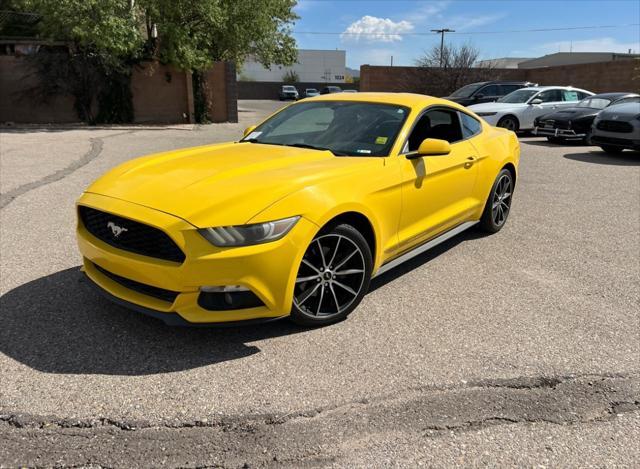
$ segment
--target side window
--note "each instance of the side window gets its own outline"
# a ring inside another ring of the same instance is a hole
[[[517,90],[518,89],[522,88],[522,86],[518,85],[501,85],[501,93],[499,94],[505,95]]]
[[[562,96],[560,90],[547,90],[539,93],[539,94],[534,98],[542,100],[543,103],[552,102],[562,101]]]
[[[479,90],[477,94],[481,94],[484,96],[496,96],[500,94],[498,85],[488,85]]]
[[[577,92],[580,100],[584,99],[590,96],[589,94],[583,92],[579,92],[579,91]]]
[[[579,94],[577,91],[569,90],[562,90],[563,100],[563,101],[568,102],[575,102],[579,101]]]
[[[640,97],[627,97],[614,102],[613,104],[631,103],[631,102],[640,103]]]
[[[463,138],[469,138],[481,132],[481,125],[479,121],[472,117],[462,112],[459,112],[462,128]]]
[[[424,139],[431,138],[446,140],[451,143],[462,140],[462,133],[457,111],[445,109],[434,109],[426,113],[419,119],[411,133],[408,140],[408,151],[416,151]]]

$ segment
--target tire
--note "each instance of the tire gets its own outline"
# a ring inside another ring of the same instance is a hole
[[[519,122],[516,117],[512,116],[505,116],[501,118],[497,124],[497,127],[500,127],[505,128],[514,132],[518,131],[519,129]]]
[[[357,307],[368,290],[373,266],[371,250],[363,235],[353,227],[347,224],[341,224],[320,231],[312,241],[306,251],[298,271],[290,319],[297,324],[304,326],[323,326],[343,320]]]
[[[624,149],[619,147],[604,145],[600,147],[604,152],[612,154],[617,154],[621,153]]]
[[[503,168],[496,178],[489,194],[480,222],[480,228],[489,233],[495,233],[501,230],[506,223],[509,214],[513,196],[514,184],[513,176],[509,170]]]

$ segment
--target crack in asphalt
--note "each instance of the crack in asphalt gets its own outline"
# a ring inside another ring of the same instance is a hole
[[[370,436],[383,432],[422,438],[442,438],[457,432],[478,431],[504,425],[531,424],[576,425],[612,421],[622,414],[640,412],[640,378],[636,375],[605,374],[575,376],[522,378],[480,381],[461,385],[407,390],[403,395],[393,394],[354,401],[339,405],[284,414],[257,414],[222,416],[197,420],[168,420],[157,423],[106,418],[80,419],[61,418],[4,412],[0,416],[0,437],[5,443],[0,450],[0,461],[18,464],[35,463],[34,457],[38,455],[38,464],[91,465],[98,461],[109,466],[132,465],[156,466],[161,464],[196,467],[228,467],[288,465],[331,463],[349,453],[348,444],[359,445]],[[137,447],[136,451],[122,455],[122,445]]]
[[[131,131],[122,132],[102,137],[93,137],[89,139],[91,144],[89,150],[80,158],[74,161],[66,167],[37,180],[19,186],[3,194],[0,194],[0,209],[3,209],[18,197],[38,188],[63,179],[89,163],[98,157],[102,151],[105,139],[132,133],[136,132],[136,130],[129,130]]]

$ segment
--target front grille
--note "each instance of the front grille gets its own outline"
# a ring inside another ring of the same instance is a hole
[[[601,130],[613,132],[628,133],[633,131],[632,125],[628,122],[608,120],[602,120],[597,123],[597,128]]]
[[[156,298],[169,303],[173,303],[179,293],[174,291],[164,289],[152,286],[119,276],[104,269],[96,264],[93,264],[97,270],[107,277],[128,289],[135,291],[144,295]]]
[[[185,255],[170,237],[163,231],[145,224],[105,212],[84,206],[79,206],[79,216],[87,231],[97,238],[104,242],[120,249],[147,256],[180,263],[185,260]]]

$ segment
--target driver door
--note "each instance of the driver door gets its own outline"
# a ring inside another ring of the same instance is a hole
[[[427,111],[419,118],[406,143],[400,158],[402,182],[402,212],[400,217],[398,254],[424,242],[468,219],[477,208],[479,202],[472,197],[477,175],[477,153],[470,140],[464,140],[457,110],[446,107],[439,107]],[[450,141],[451,151],[448,155],[429,156],[407,159],[404,154],[414,151],[425,138],[435,138]]]
[[[534,120],[540,116],[552,112],[563,105],[562,90],[556,89],[551,89],[542,91],[530,99],[527,109],[524,112],[520,124],[520,129],[528,129],[533,127]],[[537,99],[541,100],[542,102],[538,104],[532,104],[531,102]]]

